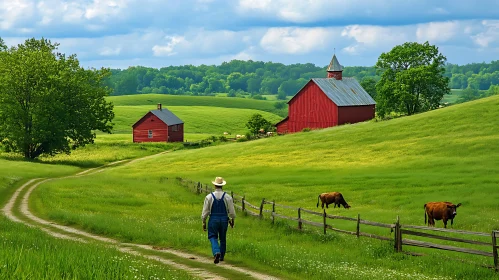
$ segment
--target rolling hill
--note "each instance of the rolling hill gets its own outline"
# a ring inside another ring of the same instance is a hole
[[[318,194],[329,191],[341,191],[352,209],[328,209],[332,213],[354,217],[360,214],[365,220],[392,223],[398,215],[404,224],[424,225],[424,204],[431,201],[447,201],[463,203],[454,222],[454,229],[488,232],[499,229],[499,175],[496,170],[499,163],[499,95],[426,113],[382,122],[368,122],[241,143],[191,150],[176,151],[131,165],[121,166],[90,178],[69,179],[47,184],[38,189],[32,202],[35,210],[44,217],[128,240],[205,252],[207,244],[205,235],[199,231],[199,220],[202,198],[182,188],[169,179],[177,176],[207,183],[216,176],[224,176],[228,182],[226,188],[257,204],[263,198],[287,205],[315,209]],[[373,279],[382,279],[393,268],[402,273],[417,273],[410,278],[426,279],[425,273],[461,278],[489,277],[487,270],[481,270],[475,266],[442,260],[443,252],[430,252],[426,258],[413,259],[392,255],[389,243],[351,239],[338,234],[330,234],[321,238],[310,229],[307,234],[296,233],[284,224],[272,228],[268,222],[243,217],[238,219],[239,230],[231,233],[231,258],[244,264],[303,276],[326,277],[330,265],[341,268],[343,263],[349,263],[358,270],[345,274],[354,279],[362,279],[361,275],[369,275]],[[482,263],[483,259],[460,255],[459,257]],[[327,246],[328,255],[323,254],[321,246]],[[274,260],[290,260],[278,263]]]

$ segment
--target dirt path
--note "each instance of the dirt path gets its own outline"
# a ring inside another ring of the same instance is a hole
[[[37,227],[54,237],[58,238],[69,239],[81,242],[87,242],[87,239],[93,239],[113,246],[120,251],[130,254],[152,259],[181,270],[187,271],[191,275],[205,279],[226,279],[226,278],[204,269],[193,267],[183,264],[177,263],[162,256],[154,255],[160,252],[165,252],[174,255],[178,257],[205,264],[213,264],[213,260],[209,258],[171,249],[139,244],[125,243],[109,238],[93,234],[74,228],[57,224],[37,217],[30,212],[28,205],[29,198],[33,190],[40,185],[49,181],[90,175],[105,171],[107,167],[121,163],[126,161],[117,161],[101,167],[86,170],[77,174],[60,178],[40,179],[32,179],[17,189],[2,210],[6,217],[13,221],[22,223],[32,227]],[[274,277],[222,262],[218,266],[241,273],[245,274],[256,279],[278,279]],[[21,215],[30,220],[29,222],[16,216],[13,211],[15,208]],[[127,165],[145,158],[141,158],[126,163]],[[27,190],[22,199],[20,195],[26,188]],[[165,153],[160,153],[149,157],[157,156]],[[145,250],[152,254],[143,253]],[[140,249],[135,251],[133,248]]]

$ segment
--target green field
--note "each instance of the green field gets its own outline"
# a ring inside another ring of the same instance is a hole
[[[42,217],[127,241],[168,246],[209,256],[209,244],[200,228],[200,215],[203,198],[180,186],[172,179],[178,176],[207,183],[216,176],[224,176],[228,181],[227,189],[244,196],[256,205],[264,198],[286,205],[315,209],[318,193],[341,190],[352,209],[329,209],[328,212],[375,221],[393,223],[398,215],[402,224],[424,225],[423,205],[430,201],[449,201],[463,203],[454,222],[454,229],[488,232],[499,229],[499,176],[495,168],[499,165],[499,98],[497,96],[417,115],[381,122],[369,122],[285,136],[194,150],[180,150],[130,165],[118,167],[93,176],[47,183],[36,191],[30,205]],[[497,278],[497,274],[477,264],[491,265],[491,258],[414,248],[408,250],[426,253],[423,258],[394,253],[391,243],[363,238],[359,239],[338,233],[321,234],[321,229],[309,227],[302,234],[284,221],[271,226],[269,221],[242,216],[236,220],[236,227],[230,231],[228,261],[234,264],[247,266],[287,278],[332,279],[331,270],[339,271],[346,279],[386,279],[387,275],[392,279],[486,279]],[[462,263],[449,257],[463,259]],[[216,127],[215,123],[206,127]]]
[[[244,98],[217,97],[211,96],[185,96],[161,94],[139,94],[135,95],[113,96],[107,98],[107,100],[112,102],[116,106],[134,106],[147,105],[150,110],[156,108],[157,103],[162,103],[165,107],[170,108],[170,106],[201,106],[216,107],[229,108],[252,109],[271,112],[274,110],[274,102],[270,102],[263,100],[257,100]]]
[[[253,114],[258,113],[271,122],[276,123],[282,119],[280,116],[270,113],[253,109],[241,109],[220,107],[198,106],[169,106],[168,109],[184,121],[184,131],[188,134],[209,134],[219,136],[223,135],[223,132],[230,132],[233,134],[244,134],[248,129],[245,125]],[[141,106],[116,106],[115,109],[116,116],[114,121],[115,125],[114,129],[114,133],[132,133],[132,125],[149,111],[157,109],[155,107],[143,105]]]

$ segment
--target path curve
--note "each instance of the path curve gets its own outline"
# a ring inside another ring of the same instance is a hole
[[[15,222],[19,222],[31,227],[37,227],[54,237],[58,238],[69,239],[81,242],[87,242],[84,238],[96,240],[113,246],[120,251],[130,254],[152,259],[179,269],[183,270],[196,277],[200,277],[204,279],[226,279],[209,271],[198,268],[190,267],[186,265],[177,263],[164,257],[153,255],[149,255],[131,248],[132,247],[139,249],[150,251],[151,253],[160,252],[165,252],[183,258],[200,263],[208,264],[213,263],[212,259],[172,249],[158,247],[154,246],[130,243],[122,243],[117,240],[89,233],[81,230],[42,219],[31,213],[28,206],[29,198],[34,189],[46,182],[63,179],[90,175],[105,171],[109,167],[126,161],[128,160],[120,160],[100,167],[89,169],[73,175],[57,178],[50,178],[46,179],[42,178],[32,179],[27,182],[17,189],[2,210],[6,217]],[[218,266],[241,273],[248,275],[256,279],[279,279],[272,276],[249,270],[222,262]],[[31,223],[18,218],[13,211],[20,199],[19,212],[25,217],[29,219]],[[135,159],[126,163],[128,165],[141,160],[161,155],[167,152],[157,154]],[[21,192],[27,188],[29,188],[21,199],[19,196]],[[65,232],[68,234],[52,231],[50,228]]]

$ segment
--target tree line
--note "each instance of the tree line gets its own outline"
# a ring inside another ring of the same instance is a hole
[[[312,63],[287,65],[280,63],[269,62],[232,60],[218,65],[203,65],[197,66],[189,65],[164,67],[160,69],[140,66],[129,67],[128,69],[111,69],[112,75],[105,80],[105,84],[112,89],[112,95],[119,95],[149,93],[155,93],[185,95],[213,95],[217,93],[227,93],[229,97],[233,97],[250,94],[254,99],[263,99],[262,95],[277,95],[278,99],[282,100],[297,93],[306,83],[311,78],[320,78],[326,76],[326,66],[318,66]],[[445,63],[443,76],[449,77],[449,88],[454,89],[465,89],[488,90],[491,85],[499,85],[499,60],[488,63],[475,63],[463,65]],[[376,66],[369,67],[355,66],[351,67],[347,66],[342,73],[344,77],[355,77],[367,90],[370,94],[374,95],[373,86],[382,77]]]

